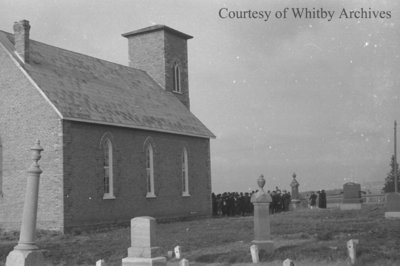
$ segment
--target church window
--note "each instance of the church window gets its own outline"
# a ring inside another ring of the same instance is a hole
[[[173,91],[178,93],[182,93],[181,84],[181,73],[179,65],[176,63],[174,66],[173,70],[174,74],[174,84]]]
[[[114,194],[114,190],[113,169],[113,149],[111,140],[107,137],[103,142],[102,146],[103,152],[103,159],[104,157],[103,164],[104,171],[103,174],[103,180],[104,194],[103,198],[106,199],[111,199],[115,198]]]
[[[146,197],[155,197],[154,188],[154,169],[153,152],[153,148],[150,142],[146,147],[145,151],[146,153],[146,176],[147,192]]]
[[[181,169],[182,187],[182,195],[185,196],[190,196],[189,191],[189,183],[188,166],[188,162],[187,149],[185,148],[183,148],[182,156],[181,161]]]

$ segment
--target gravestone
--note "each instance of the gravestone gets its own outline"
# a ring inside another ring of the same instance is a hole
[[[251,196],[251,201],[254,206],[254,240],[251,242],[256,245],[257,245],[259,250],[264,250],[267,254],[272,253],[274,249],[273,242],[271,239],[270,229],[269,205],[272,200],[270,195],[264,191],[265,180],[262,174],[257,181],[259,187],[258,191]]]
[[[396,218],[400,219],[400,193],[392,192],[394,193],[388,193],[386,196],[386,205],[385,218]]]
[[[105,263],[104,259],[102,259],[97,261],[96,262],[96,266],[107,266],[106,261]]]
[[[131,247],[128,248],[128,257],[122,259],[122,266],[137,266],[139,265],[144,266],[149,265],[166,266],[166,258],[164,257],[158,256],[160,251],[158,247],[155,246],[156,236],[156,220],[151,217],[136,217],[131,220]]]
[[[167,254],[168,259],[169,258],[173,258],[174,256],[174,251],[168,251]]]
[[[362,198],[361,197],[361,185],[356,183],[350,182],[343,184],[343,195],[342,204],[340,205],[340,209],[343,210],[348,210],[361,209]]]
[[[356,246],[358,245],[359,241],[358,239],[349,239],[351,240],[347,241],[347,246],[348,254],[350,262],[350,265],[355,265],[356,261]]]
[[[283,266],[295,266],[294,262],[288,258],[287,259],[283,261]]]
[[[253,263],[259,263],[259,253],[258,246],[256,245],[252,245],[251,244],[250,249],[252,260]]]
[[[296,175],[294,172],[292,176],[293,178],[293,179],[290,185],[291,187],[291,198],[292,196],[291,204],[291,208],[294,209],[298,209],[301,205],[301,203],[299,195],[299,189],[298,191],[299,184],[297,180],[296,179]]]
[[[183,259],[179,262],[179,266],[189,266],[189,261],[187,259]]]
[[[180,246],[176,246],[174,249],[175,258],[178,259],[182,258],[181,257],[181,248]]]

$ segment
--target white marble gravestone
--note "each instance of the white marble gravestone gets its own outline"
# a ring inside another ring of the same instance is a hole
[[[159,248],[155,246],[156,236],[156,222],[154,218],[150,217],[136,217],[131,220],[131,247],[128,248],[128,257],[122,259],[122,266],[137,266],[139,265],[144,266],[149,265],[166,266],[166,258],[164,257],[158,256],[159,252]]]
[[[181,248],[179,245],[175,247],[174,250],[175,258],[177,259],[181,259],[182,255],[181,252]]]

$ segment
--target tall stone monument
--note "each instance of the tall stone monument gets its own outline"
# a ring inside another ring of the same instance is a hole
[[[291,198],[292,196],[291,204],[291,208],[294,209],[298,209],[300,206],[300,201],[301,203],[299,196],[299,184],[297,180],[296,179],[296,173],[293,173],[292,178],[293,176],[293,179],[290,185],[291,187]]]
[[[271,240],[270,229],[269,205],[272,200],[270,195],[264,191],[265,180],[262,174],[258,179],[257,183],[259,187],[258,191],[252,195],[251,200],[254,206],[254,240],[251,242],[256,245],[257,245],[259,250],[263,250],[267,253],[272,253],[274,250],[273,241]]]
[[[348,210],[361,209],[362,198],[361,197],[361,185],[356,183],[350,182],[343,184],[343,195],[342,204],[340,205],[340,209],[343,210]]]
[[[147,265],[166,266],[166,258],[164,257],[158,256],[159,252],[159,247],[155,247],[156,235],[156,221],[154,218],[145,216],[147,217],[138,217],[131,219],[131,247],[128,248],[128,257],[122,259],[122,266],[145,266]]]
[[[35,242],[37,214],[38,203],[39,183],[40,175],[42,172],[38,163],[41,157],[41,152],[44,149],[40,146],[40,142],[39,139],[32,148],[31,146],[33,163],[27,171],[29,175],[27,179],[27,184],[24,204],[22,220],[19,241],[12,251],[8,255],[6,261],[6,266],[27,266],[46,265],[42,252],[38,247]]]
[[[394,170],[393,168],[394,174],[394,183],[395,191],[391,193],[387,193],[386,196],[386,205],[385,218],[393,218],[400,219],[400,194],[398,191],[398,179],[397,158],[397,131],[396,133],[397,127],[397,121],[395,121],[394,124]]]

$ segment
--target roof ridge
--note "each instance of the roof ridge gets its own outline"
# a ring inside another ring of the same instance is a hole
[[[132,71],[133,70],[140,71],[146,73],[148,73],[147,72],[141,69],[136,68],[125,65],[107,60],[92,56],[70,50],[45,43],[38,41],[30,39],[30,41],[32,41],[41,45],[43,45],[57,49],[61,50],[65,52],[78,55],[84,57],[92,59],[99,60],[105,63],[110,64],[116,65],[127,69],[128,70]]]
[[[129,70],[134,70],[143,72],[148,74],[147,72],[141,69],[132,67],[118,63],[103,59],[93,56],[88,55],[83,53],[70,50],[60,47],[46,43],[32,39],[29,39],[30,42],[33,42],[39,44],[39,45],[43,45],[57,49],[62,50],[62,51],[74,54],[88,58],[99,60],[109,64],[113,64],[119,66],[120,66]],[[2,32],[9,35],[14,36],[12,33],[1,30],[0,31],[1,32]]]

